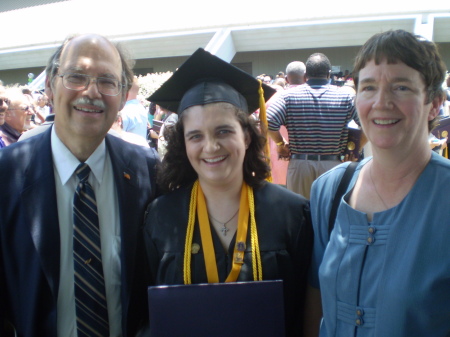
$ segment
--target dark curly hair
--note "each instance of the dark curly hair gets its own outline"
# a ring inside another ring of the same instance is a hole
[[[353,71],[356,90],[358,89],[359,73],[372,59],[378,66],[385,58],[388,64],[401,62],[419,72],[424,80],[426,93],[426,103],[433,101],[435,97],[442,96],[444,92],[442,86],[445,79],[446,67],[439,53],[436,44],[421,37],[403,30],[390,30],[385,32],[376,34],[369,39],[363,46],[356,57]],[[428,128],[430,132],[437,121],[436,118],[428,123]]]
[[[184,135],[183,115],[181,112],[177,124],[164,130],[164,136],[167,143],[167,151],[162,162],[159,167],[159,171],[157,177],[157,181],[159,186],[163,192],[168,192],[176,189],[181,186],[189,184],[195,181],[198,177],[187,156]],[[263,151],[265,145],[267,140],[260,132],[256,120],[251,117],[245,112],[233,106],[236,117],[244,131],[248,132],[251,141],[245,155],[243,165],[244,180],[249,185],[254,188],[261,186],[270,174],[270,167]],[[210,103],[213,104],[229,104],[227,103]]]

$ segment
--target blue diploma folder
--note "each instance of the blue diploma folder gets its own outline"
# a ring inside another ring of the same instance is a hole
[[[284,303],[283,296],[283,284],[281,280],[273,281],[246,282],[186,285],[154,286],[148,288],[149,311],[150,317],[150,329],[152,337],[176,337],[180,336],[187,337],[206,337],[237,336],[280,337],[285,336]]]

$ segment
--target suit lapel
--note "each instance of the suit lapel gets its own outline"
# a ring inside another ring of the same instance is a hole
[[[35,136],[41,138],[33,143],[34,147],[30,152],[31,156],[28,165],[24,174],[24,183],[23,190],[21,194],[21,206],[23,209],[21,216],[25,217],[25,221],[29,226],[30,233],[41,262],[43,271],[52,291],[54,298],[56,298],[58,293],[60,268],[60,239],[55,182],[51,148],[51,128],[41,135]]]
[[[140,228],[137,220],[143,214],[139,214],[142,210],[139,205],[139,199],[141,198],[139,186],[141,177],[139,175],[139,165],[146,165],[146,162],[142,163],[142,159],[135,157],[130,158],[130,154],[125,152],[123,148],[123,141],[113,136],[107,135],[106,140],[107,149],[111,159],[118,197],[120,216],[121,248],[122,276],[121,274],[122,284],[122,304],[128,303],[129,293],[130,295],[131,278],[134,272],[137,236]]]

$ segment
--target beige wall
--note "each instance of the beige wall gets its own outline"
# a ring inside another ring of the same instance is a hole
[[[29,73],[33,73],[35,75],[35,79],[43,70],[44,72],[45,67],[39,67],[35,68],[28,68],[20,69],[4,70],[0,71],[0,79],[3,83],[5,85],[10,85],[18,83],[18,84],[23,85],[27,84],[28,82],[28,75]]]
[[[338,47],[334,48],[323,48],[295,50],[272,51],[256,52],[247,52],[237,53],[231,63],[252,63],[252,75],[256,76],[263,73],[275,75],[280,71],[285,71],[287,64],[293,61],[301,61],[306,62],[307,58],[313,53],[318,52],[325,53],[333,66],[341,66],[341,71],[351,70],[353,66],[353,61],[360,47]],[[184,57],[175,57],[171,58],[165,58],[137,60],[135,68],[152,68],[154,72],[158,72],[173,71],[183,63],[187,59]],[[440,52],[448,68],[450,69],[450,43],[440,43],[439,48]]]
[[[293,61],[301,61],[306,63],[307,58],[312,54],[317,52],[324,53],[330,60],[333,66],[340,66],[342,71],[347,69],[351,71],[352,59],[359,49],[359,47],[341,47],[339,48],[324,48],[295,50],[277,51],[257,52],[253,52],[239,53],[234,57],[233,62],[237,63],[252,62],[252,72],[254,76],[264,73],[274,76],[280,71],[285,71],[287,64]]]
[[[334,48],[323,48],[295,50],[272,51],[256,52],[247,52],[237,53],[231,63],[252,63],[252,75],[256,76],[263,73],[275,75],[280,71],[285,71],[287,64],[293,61],[301,61],[306,62],[307,58],[313,53],[318,52],[324,53],[330,60],[333,66],[340,66],[343,72],[347,69],[351,71],[353,66],[353,61],[360,47],[338,47]],[[173,71],[183,63],[187,59],[184,57],[176,57],[172,58],[166,58],[139,60],[136,63],[136,68],[152,68],[154,72],[158,72]],[[449,69],[450,69],[450,43],[440,43],[439,47],[441,54]]]
[[[338,47],[336,48],[323,48],[280,51],[254,52],[238,53],[231,62],[238,63],[252,62],[252,72],[254,76],[256,76],[263,73],[275,76],[280,71],[285,71],[286,65],[292,61],[299,61],[306,62],[307,58],[312,54],[318,52],[325,54],[330,60],[332,66],[340,66],[343,73],[346,69],[351,71],[353,67],[353,61],[360,48],[361,47]],[[438,44],[439,50],[448,69],[450,70],[450,43],[443,43]]]

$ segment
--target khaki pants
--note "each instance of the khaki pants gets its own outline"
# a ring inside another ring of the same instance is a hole
[[[341,163],[341,161],[337,160],[331,160],[319,161],[295,159],[291,159],[289,162],[287,174],[287,188],[292,191],[299,194],[303,195],[305,198],[310,199],[310,192],[313,181],[321,175],[327,171]]]

